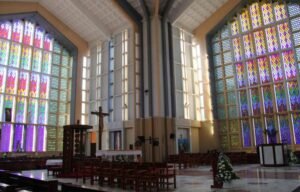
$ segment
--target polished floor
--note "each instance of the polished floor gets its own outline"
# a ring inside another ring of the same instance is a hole
[[[177,178],[177,189],[168,191],[193,192],[296,192],[300,192],[300,165],[294,165],[283,167],[265,167],[255,164],[253,165],[237,165],[233,167],[240,179],[232,181],[231,183],[225,183],[222,189],[211,189],[212,179],[212,174],[209,166],[203,166],[185,169],[181,170],[177,170],[178,175]],[[75,183],[83,186],[82,179],[78,180],[65,178],[64,179],[47,176],[46,170],[36,170],[34,171],[24,171],[23,174],[31,177],[35,177],[43,179],[58,179],[60,183]],[[90,185],[88,180],[84,186],[87,187],[101,189],[110,192],[116,191],[114,192],[125,191],[118,188],[100,187],[96,184]],[[298,186],[299,190],[295,190]]]

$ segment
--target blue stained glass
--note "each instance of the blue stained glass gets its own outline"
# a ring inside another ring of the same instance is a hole
[[[230,40],[228,39],[223,41],[222,42],[222,47],[223,51],[227,51],[231,49],[230,44]]]
[[[300,6],[297,4],[293,4],[295,3],[291,4],[288,4],[288,9],[290,17],[292,17],[300,14]]]
[[[222,55],[215,55],[213,58],[213,62],[215,67],[218,66],[222,65],[221,56]]]
[[[296,114],[292,114],[293,124],[295,138],[295,142],[296,144],[300,144],[300,113],[294,113]]]
[[[298,33],[293,33],[294,45],[296,46],[300,45],[300,32],[296,32]]]
[[[291,144],[291,135],[289,127],[289,123],[288,118],[287,116],[279,116],[280,131],[281,141],[282,143]]]
[[[226,84],[227,90],[229,90],[230,91],[235,89],[235,85],[234,80],[233,78],[228,78],[230,79],[226,79]]]
[[[229,30],[228,26],[226,26],[222,29],[221,33],[221,37],[222,39],[228,37],[229,37]]]
[[[227,52],[223,54],[224,62],[224,64],[227,64],[232,63],[232,56],[231,52]]]
[[[242,121],[243,138],[243,146],[246,147],[250,147],[251,145],[251,133],[250,129],[249,122],[245,120]]]
[[[228,103],[229,105],[233,105],[234,104],[235,105],[237,101],[236,98],[237,100],[235,92],[228,92],[227,95]]]
[[[215,68],[215,75],[216,79],[220,79],[223,78],[223,71],[222,67],[217,67],[219,68]]]
[[[276,130],[275,125],[274,118],[272,117],[270,118],[269,116],[267,119],[266,117],[266,122],[267,130]],[[274,136],[269,136],[268,134],[268,143],[274,143],[278,142],[275,140],[277,140],[276,135]]]
[[[291,19],[291,25],[292,31],[295,31],[300,29],[300,17],[296,17],[298,18]]]
[[[233,66],[231,65],[226,65],[225,68],[225,75],[226,77],[231,76],[235,75],[234,74],[233,70]]]
[[[216,53],[220,53],[221,49],[220,43],[218,42],[216,43],[214,43],[213,46],[213,53],[216,54]]]
[[[264,131],[262,127],[262,124],[260,119],[254,119],[255,136],[255,141],[256,145],[264,144]]]
[[[248,93],[244,90],[243,90],[241,91],[240,92],[240,105],[241,115],[243,116],[247,116],[249,115],[248,110],[247,94]]]
[[[216,91],[219,92],[217,93],[224,92],[224,84],[223,80],[220,80],[216,82]]]

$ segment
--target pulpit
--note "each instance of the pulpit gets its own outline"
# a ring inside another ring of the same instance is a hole
[[[63,172],[64,174],[73,172],[72,171],[72,161],[74,156],[79,157],[84,157],[85,153],[85,140],[86,134],[88,129],[92,129],[92,126],[75,124],[76,125],[66,125],[62,128],[64,128],[63,145]]]

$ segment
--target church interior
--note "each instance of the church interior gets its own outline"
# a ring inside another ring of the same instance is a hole
[[[294,0],[74,0],[0,0],[0,191],[157,191],[233,191],[238,192],[253,191],[296,192],[300,190],[300,76],[300,1]],[[223,179],[220,163],[225,163],[231,176]],[[235,181],[233,171],[240,177]]]

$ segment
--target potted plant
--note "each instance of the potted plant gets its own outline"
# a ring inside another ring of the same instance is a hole
[[[229,159],[225,154],[221,153],[220,153],[218,158],[217,169],[216,179],[219,183],[230,182],[234,179],[239,179],[239,178],[233,171],[233,169]]]

